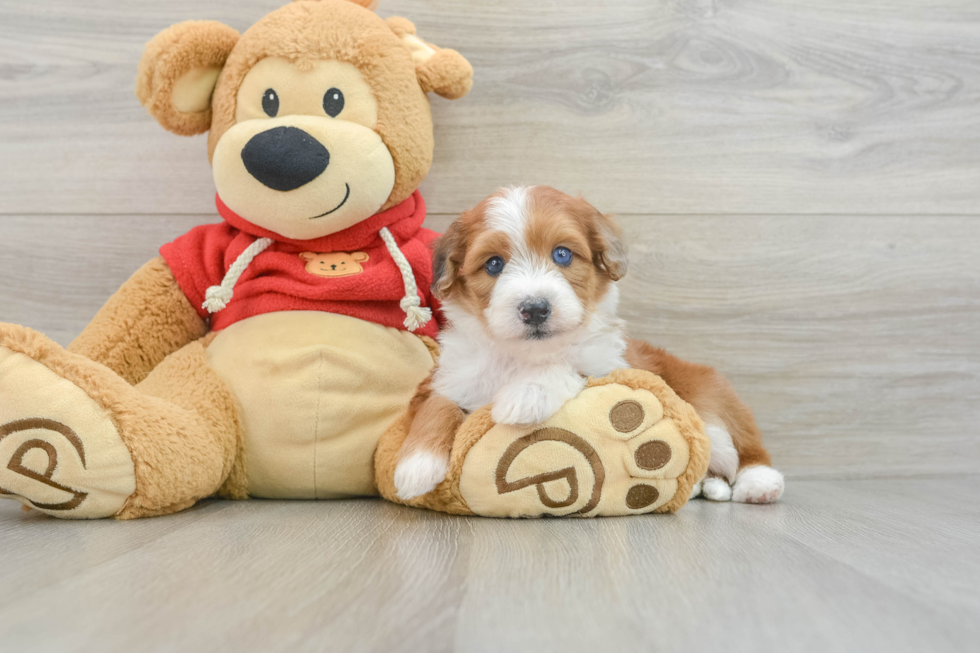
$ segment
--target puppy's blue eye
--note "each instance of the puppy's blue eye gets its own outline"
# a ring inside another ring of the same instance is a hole
[[[499,256],[493,256],[486,262],[485,267],[486,272],[491,276],[498,276],[502,271],[505,264],[503,259]]]
[[[552,257],[555,263],[562,267],[567,266],[572,262],[572,254],[570,250],[564,247],[560,246],[553,249]]]

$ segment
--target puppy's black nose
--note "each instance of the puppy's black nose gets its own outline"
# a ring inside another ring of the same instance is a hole
[[[528,325],[537,326],[543,324],[548,318],[550,314],[550,305],[548,301],[543,299],[536,299],[534,300],[528,300],[521,303],[518,308],[523,322]]]
[[[278,191],[290,191],[309,183],[320,175],[329,165],[329,152],[322,144],[306,132],[298,128],[281,126],[260,133],[251,138],[242,150],[241,156],[246,169],[252,176],[265,186]]]

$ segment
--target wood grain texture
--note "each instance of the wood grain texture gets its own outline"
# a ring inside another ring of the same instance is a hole
[[[313,502],[213,502],[179,515],[133,522],[70,523],[21,512],[11,501],[0,504],[0,534],[6,563],[0,566],[0,639],[8,650],[55,651],[191,650],[512,652],[621,650],[626,651],[970,651],[980,633],[980,562],[975,554],[980,476],[938,480],[800,481],[789,483],[784,503],[766,507],[694,501],[675,515],[585,520],[501,520],[453,517],[401,507],[378,500]]]
[[[427,39],[463,52],[477,69],[473,94],[460,102],[433,101],[437,127],[436,161],[423,189],[433,212],[455,213],[471,205],[500,184],[545,183],[586,195],[604,209],[621,213],[717,213],[980,214],[980,6],[972,0],[893,0],[871,3],[789,0],[646,0],[611,4],[582,0],[471,2],[467,0],[384,0],[380,13],[409,15]],[[149,118],[133,97],[133,79],[143,43],[170,24],[188,19],[215,18],[243,30],[283,0],[131,0],[123,4],[115,0],[0,0],[0,211],[7,213],[203,213],[211,210],[213,189],[202,136],[185,140],[166,133]]]
[[[434,99],[436,158],[423,189],[436,230],[501,184],[546,183],[584,195],[604,211],[617,213],[633,250],[621,307],[633,335],[723,370],[756,413],[776,462],[790,477],[784,502],[771,507],[693,502],[675,515],[593,520],[503,521],[449,517],[376,501],[207,503],[175,516],[132,522],[65,523],[0,502],[0,649],[42,651],[219,650],[464,651],[964,651],[980,640],[980,565],[976,553],[980,532],[980,263],[980,5],[974,0],[887,0],[871,3],[789,0],[541,0],[382,0],[380,14],[411,17],[424,38],[462,52],[476,67],[475,90],[461,102]],[[178,139],[154,124],[132,95],[142,45],[163,28],[186,19],[216,19],[242,30],[286,0],[0,0],[0,320],[27,324],[67,344],[110,294],[163,243],[216,216],[204,138]]]
[[[25,325],[40,331],[65,345],[78,335],[108,298],[143,264],[158,254],[159,247],[201,223],[220,221],[216,213],[209,216],[60,216],[44,215],[0,216],[0,321]]]
[[[633,335],[664,347],[683,357],[717,366],[732,379],[741,396],[755,411],[777,465],[795,477],[975,473],[980,458],[977,398],[980,394],[980,266],[976,261],[976,243],[980,242],[980,220],[964,217],[858,219],[850,216],[731,216],[727,217],[623,216],[619,220],[631,245],[631,269],[622,283],[621,311]],[[192,216],[0,216],[0,279],[0,321],[20,323],[42,331],[65,345],[84,327],[108,296],[165,242],[197,224],[216,220],[214,215]],[[454,216],[436,215],[426,224],[443,230]]]

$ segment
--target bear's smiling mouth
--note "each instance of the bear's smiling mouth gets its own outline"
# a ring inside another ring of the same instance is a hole
[[[330,210],[320,215],[309,218],[311,220],[318,219],[326,216],[338,210],[345,204],[349,197],[350,193],[350,188],[349,184],[345,183],[346,193],[345,191],[345,196],[341,202],[337,206]]]

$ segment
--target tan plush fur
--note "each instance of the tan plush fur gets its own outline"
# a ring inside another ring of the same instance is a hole
[[[76,385],[108,413],[133,459],[136,478],[136,490],[116,517],[122,519],[167,514],[188,507],[200,499],[215,494],[231,475],[242,448],[235,399],[225,384],[207,365],[203,344],[194,341],[156,367],[142,383],[135,387],[108,368],[84,357],[67,351],[41,334],[21,326],[0,324],[0,346],[28,356]],[[229,495],[242,498],[235,488],[229,488]]]
[[[238,32],[220,23],[212,21],[187,21],[173,26],[157,35],[147,44],[139,66],[136,87],[137,98],[166,129],[180,135],[193,135],[203,133],[211,127],[212,113],[210,107],[202,111],[190,113],[178,111],[171,101],[174,86],[181,77],[193,69],[204,68],[221,68],[239,37]]]
[[[142,403],[128,397],[126,406],[141,423],[128,444],[136,459],[153,468],[153,475],[145,474],[144,491],[139,490],[122,516],[143,516],[135,513],[142,508],[166,508],[170,499],[176,495],[195,501],[219,492],[230,498],[243,499],[247,497],[244,485],[242,432],[239,424],[236,400],[229,388],[208,365],[203,344],[195,341],[163,361],[135,390],[147,398]]]
[[[472,69],[469,63],[456,51],[449,49],[438,49],[436,53],[417,68],[418,79],[424,91],[434,93],[448,99],[457,99],[466,95],[472,87]]]
[[[67,348],[71,351],[105,365],[131,384],[139,383],[167,356],[207,333],[207,325],[199,316],[177,284],[170,269],[161,257],[156,257],[133,274],[107,302],[83,331]]]
[[[385,19],[385,22],[395,35],[401,38],[407,35],[416,35],[416,28],[413,22],[403,17],[392,16]]]
[[[433,92],[448,99],[457,99],[466,95],[472,87],[473,70],[470,64],[455,50],[438,48],[433,44],[423,41],[419,43],[426,46],[432,53],[420,54],[412,53],[415,59],[420,84],[425,92]],[[416,28],[412,22],[402,17],[389,17],[385,21],[395,34],[406,41],[406,36],[416,36]]]

